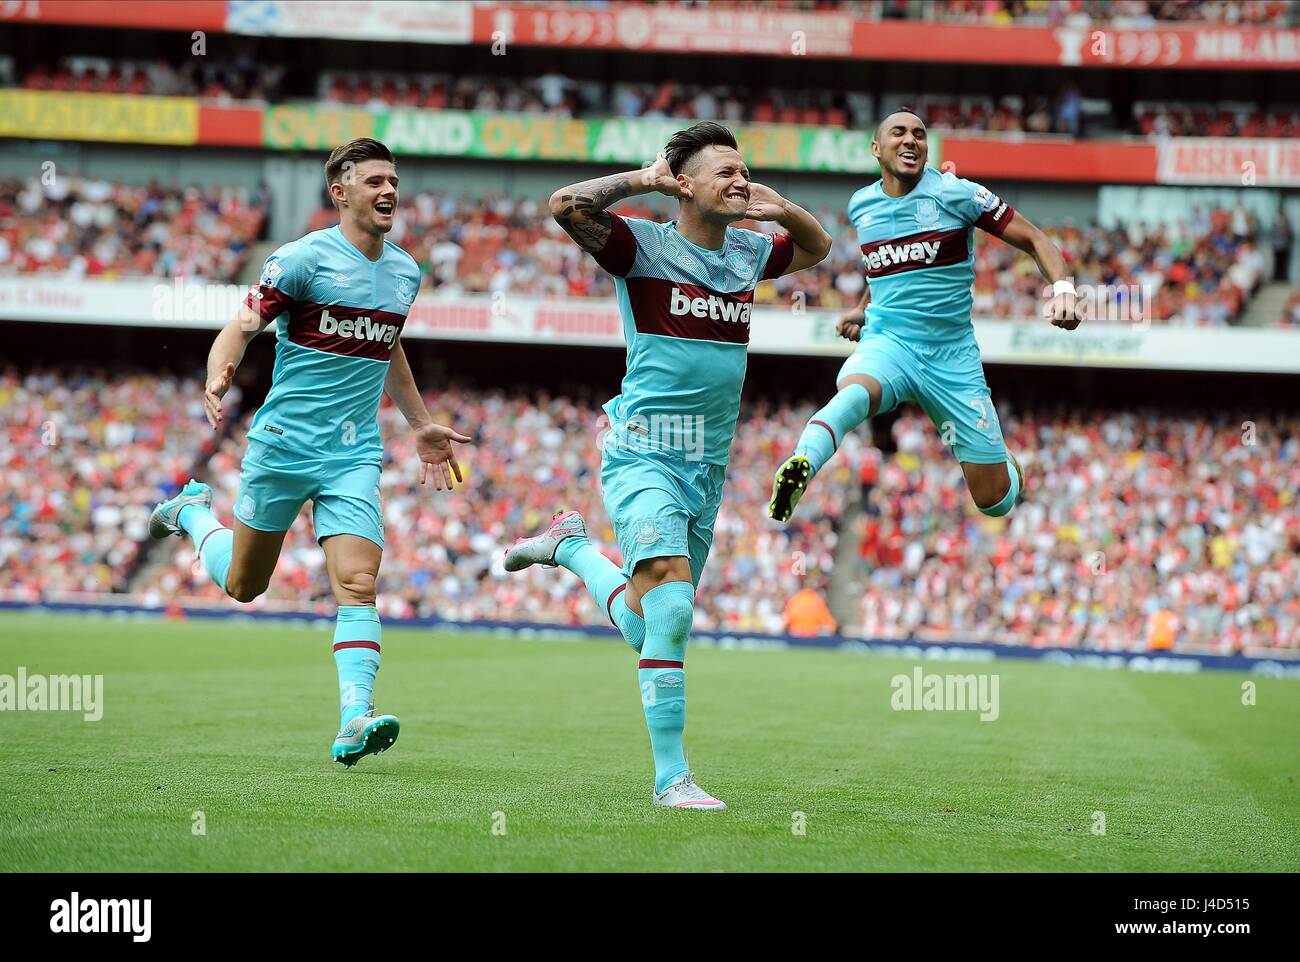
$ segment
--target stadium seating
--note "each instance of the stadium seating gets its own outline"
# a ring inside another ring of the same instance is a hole
[[[743,409],[712,554],[698,597],[697,629],[776,633],[788,628],[786,605],[805,588],[828,600],[836,561],[857,609],[842,628],[850,634],[1122,649],[1158,647],[1164,631],[1181,646],[1300,648],[1300,421],[1279,419],[1079,410],[1005,412],[1003,430],[1028,473],[1027,500],[1007,520],[984,517],[968,501],[958,467],[925,417],[906,408],[892,427],[896,452],[881,454],[858,430],[811,489],[788,528],[765,519],[771,471],[794,441],[813,407],[759,400]],[[0,378],[0,597],[25,600],[129,589],[154,607],[179,599],[230,605],[197,567],[188,541],[166,541],[136,573],[150,504],[194,473],[214,484],[218,514],[229,519],[244,441],[240,426],[214,451],[202,421],[199,384],[194,379],[8,370]],[[596,399],[450,388],[431,402],[435,418],[475,427],[476,443],[461,450],[467,483],[452,494],[419,487],[411,437],[391,405],[380,413],[390,459],[383,476],[384,520],[390,534],[378,588],[384,615],[585,624],[604,622],[576,579],[563,571],[503,572],[500,553],[518,534],[538,529],[561,507],[585,512],[596,544],[616,561],[620,557],[598,495],[599,439],[604,425]],[[332,612],[333,602],[306,512],[291,532],[270,590],[255,607]]]
[[[502,291],[544,297],[613,296],[613,283],[546,215],[539,200],[492,197],[454,199],[446,195],[420,194],[407,198],[392,239],[411,253],[425,270],[424,287],[442,295]],[[1215,209],[1191,224],[1180,222],[1170,227],[1135,224],[1122,229],[1042,225],[1061,247],[1079,283],[1150,290],[1151,322],[1204,326],[1234,322],[1262,279],[1263,261],[1253,242],[1253,226],[1234,225],[1232,212]],[[789,303],[799,294],[805,306],[845,310],[859,302],[863,285],[860,252],[844,211],[820,209],[816,213],[836,241],[829,257],[816,267],[760,285],[754,297],[757,304]],[[1041,310],[1041,281],[1031,260],[1014,249],[976,231],[975,315],[989,317],[1036,318]],[[672,216],[666,202],[640,199],[616,209],[628,215],[666,219]],[[322,208],[306,227],[315,230],[337,221],[334,210]],[[1095,317],[1097,322],[1127,322],[1135,319],[1120,309]],[[745,221],[740,226],[763,228]]]
[[[1235,417],[1168,417],[1151,412],[1038,414],[1026,411],[1002,419],[1009,448],[1019,456],[1029,479],[1027,501],[1005,520],[978,515],[961,489],[960,471],[924,416],[907,412],[893,426],[899,454],[884,464],[853,534],[860,538],[861,630],[869,636],[996,640],[1117,650],[1144,647],[1156,622],[1173,622],[1179,642],[1233,651],[1246,646],[1300,648],[1300,513],[1294,509],[1300,485],[1300,422]]]
[[[32,90],[162,96],[191,96],[221,104],[238,102],[279,103],[306,100],[359,107],[494,111],[569,117],[670,117],[684,120],[715,119],[728,124],[778,123],[860,130],[871,129],[879,119],[878,108],[897,103],[915,107],[933,130],[1015,134],[1183,136],[1290,138],[1300,129],[1300,115],[1293,104],[1242,101],[1192,103],[1144,100],[1132,103],[1130,117],[1119,117],[1106,99],[1098,100],[1087,132],[1081,128],[1079,93],[1071,84],[1030,96],[918,94],[914,91],[852,91],[825,88],[695,84],[669,78],[653,82],[603,82],[551,72],[539,76],[459,75],[371,70],[323,71],[314,90],[293,89],[284,82],[285,68],[250,62],[142,61],[67,56],[52,69],[40,63],[22,73],[21,87]]]
[[[1121,28],[1142,28],[1170,22],[1219,22],[1236,25],[1286,26],[1291,12],[1287,0],[1215,0],[1194,4],[1170,0],[949,0],[942,4],[904,1],[900,4],[885,3],[885,8],[900,7],[910,16],[931,20],[966,23],[1068,26],[1111,26]]]
[[[68,176],[45,186],[37,179],[0,181],[0,273],[59,272],[75,277],[183,276],[233,282],[263,224],[265,204],[238,187],[141,187]],[[612,296],[612,280],[551,221],[540,200],[484,196],[469,198],[423,192],[407,196],[391,238],[413,255],[424,273],[424,287],[439,296],[504,291],[537,296]],[[1264,268],[1252,224],[1234,222],[1234,213],[1215,209],[1189,224],[1165,226],[1132,225],[1107,231],[1096,226],[1045,226],[1074,268],[1076,282],[1152,291],[1149,320],[1196,326],[1231,324],[1260,284]],[[861,254],[844,212],[824,209],[817,214],[836,240],[830,257],[814,268],[758,286],[754,303],[788,303],[798,295],[807,307],[846,309],[862,296]],[[1033,318],[1041,311],[1041,281],[1028,257],[976,231],[975,316]],[[655,197],[618,208],[629,216],[668,218],[670,205]],[[312,231],[338,222],[334,208],[321,208],[304,228]],[[1093,317],[1096,321],[1129,321],[1127,312]]]
[[[411,437],[397,411],[386,405],[381,415],[390,459],[383,476],[384,520],[389,536],[378,588],[380,609],[388,616],[590,624],[607,623],[573,575],[539,568],[510,576],[501,566],[501,552],[518,536],[539,530],[559,509],[578,509],[587,517],[593,541],[612,558],[621,559],[599,496],[599,441],[605,424],[596,398],[538,397],[450,390],[438,393],[432,415],[449,423],[475,425],[476,443],[460,450],[467,484],[452,495],[415,484],[417,463]],[[802,503],[800,521],[786,528],[766,519],[772,466],[779,457],[778,440],[797,433],[813,409],[763,405],[743,413],[729,471],[729,489],[715,528],[713,559],[700,588],[696,613],[699,628],[776,633],[784,629],[784,602],[802,587],[826,592],[852,457],[847,459]],[[329,587],[306,513],[290,535],[265,603],[332,610]],[[180,594],[219,603],[223,597],[193,565],[192,547],[178,541],[168,545],[174,563],[156,571],[144,594],[154,603]],[[217,492],[216,509],[227,518],[235,497],[243,438],[239,433],[224,443],[205,473]],[[852,456],[860,443],[855,437],[846,447]]]
[[[180,276],[225,282],[234,280],[262,226],[265,206],[254,202],[245,189],[234,187],[137,186],[67,174],[50,178],[48,183],[37,177],[0,179],[0,273],[59,272],[75,277]]]
[[[233,282],[262,226],[265,203],[236,188],[140,187],[70,176],[45,186],[38,180],[0,179],[0,273],[59,272],[74,276],[186,276]],[[613,282],[548,217],[540,200],[421,193],[407,196],[391,239],[413,255],[423,270],[423,287],[438,296],[503,292],[545,297],[613,296]],[[1153,294],[1150,320],[1196,326],[1233,323],[1261,281],[1264,263],[1254,243],[1254,226],[1234,223],[1232,212],[1214,209],[1193,223],[1105,230],[1095,226],[1043,226],[1063,250],[1078,282],[1149,289]],[[754,296],[757,304],[789,303],[798,295],[805,306],[844,310],[858,302],[863,286],[860,253],[843,211],[816,211],[836,241],[830,257],[814,268],[761,285]],[[1034,319],[1041,308],[1041,284],[1030,259],[976,231],[975,315]],[[658,197],[618,207],[626,215],[668,219],[671,206]],[[333,208],[320,208],[304,229],[320,229],[337,221]],[[1127,313],[1095,317],[1099,321],[1128,321]],[[758,230],[771,225],[741,224]]]
[[[1254,241],[1254,228],[1247,222],[1234,225],[1232,212],[1218,209],[1197,214],[1205,223],[1176,222],[1173,226],[1134,224],[1109,230],[1069,225],[1046,229],[1072,268],[1076,283],[1145,291],[1150,322],[1195,326],[1215,326],[1234,322],[1263,279],[1264,261]],[[1032,319],[1038,315],[1042,282],[1032,262],[1007,245],[981,239],[976,248],[975,315]],[[1127,309],[1116,304],[1113,310],[1099,312],[1094,321],[1133,321]]]
[[[1133,132],[1155,139],[1171,136],[1274,138],[1293,139],[1300,130],[1300,114],[1294,107],[1276,106],[1264,109],[1254,104],[1189,104],[1174,102],[1138,102],[1133,105]]]
[[[109,375],[101,371],[34,370],[23,374],[11,367],[0,372],[0,597],[12,600],[38,600],[66,592],[124,591],[146,538],[151,501],[173,491],[205,457],[211,437],[198,426],[202,420],[202,384],[197,380],[151,375]]]
[[[68,56],[63,58],[52,67],[46,64],[35,64],[23,76],[21,86],[29,90],[162,96],[192,96],[223,103],[234,101],[271,101],[280,99],[280,82],[286,70],[285,65],[255,64],[249,60],[238,63],[192,57],[174,64],[162,58],[148,62],[97,57]]]

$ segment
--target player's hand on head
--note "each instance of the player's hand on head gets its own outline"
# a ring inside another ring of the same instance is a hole
[[[463,482],[462,473],[454,452],[451,442],[470,443],[472,439],[447,426],[431,423],[416,431],[417,453],[421,461],[419,483],[423,485],[428,477],[432,476],[436,490],[452,490],[454,477],[456,482]]]
[[[204,400],[205,414],[212,428],[217,429],[223,420],[223,412],[222,399],[231,386],[236,366],[232,363],[228,363],[220,375],[208,381],[205,387]]]
[[[785,206],[785,199],[774,190],[764,185],[751,181],[749,182],[750,197],[746,212],[747,218],[759,221],[770,221],[775,220],[783,214]]]
[[[665,156],[661,152],[653,163],[643,169],[643,178],[646,186],[666,195],[688,199],[692,198],[693,194],[689,186],[681,183],[672,172]]]

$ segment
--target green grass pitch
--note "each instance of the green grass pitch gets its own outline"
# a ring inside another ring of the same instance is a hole
[[[388,629],[376,707],[401,716],[398,745],[347,772],[327,759],[337,720],[337,690],[328,629],[198,620],[175,622],[0,614],[0,673],[104,674],[104,716],[96,723],[69,712],[0,711],[0,866],[8,870],[764,870],[1297,871],[1300,858],[1300,682],[1257,678],[1256,705],[1242,705],[1243,674],[1155,675],[1016,662],[926,664],[926,671],[998,673],[1001,718],[981,723],[975,713],[892,711],[890,677],[912,671],[913,660],[820,651],[693,651],[689,657],[688,755],[701,783],[732,806],[718,815],[652,807],[650,761],[631,652],[617,643],[536,641]],[[1104,812],[1106,834],[1093,834],[1094,812]],[[207,834],[193,834],[200,811]]]

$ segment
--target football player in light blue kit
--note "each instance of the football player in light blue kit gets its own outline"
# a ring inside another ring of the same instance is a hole
[[[903,400],[920,403],[961,465],[969,492],[980,511],[994,517],[1007,515],[1021,494],[1023,478],[1019,464],[1007,450],[985,376],[971,318],[974,271],[974,230],[977,226],[1032,256],[1053,291],[1043,313],[1056,326],[1073,331],[1082,317],[1061,251],[1037,228],[985,187],[926,166],[928,151],[925,125],[915,113],[900,109],[878,126],[871,148],[881,167],[881,180],[853,194],[847,212],[858,233],[868,283],[860,307],[840,318],[839,334],[860,344],[840,370],[835,397],[809,420],[791,457],[777,470],[768,514],[777,521],[788,521],[812,477],[830,459],[848,432],[870,417],[893,409]]]
[[[398,178],[391,152],[380,142],[364,137],[333,150],[325,166],[327,185],[341,223],[284,245],[267,258],[260,280],[235,319],[218,334],[209,355],[204,409],[214,431],[226,420],[221,404],[249,342],[269,323],[276,323],[276,357],[270,391],[250,426],[232,529],[224,527],[212,513],[210,486],[191,479],[174,498],[157,505],[150,520],[151,536],[189,535],[211,580],[236,600],[248,603],[266,591],[287,532],[307,499],[313,501],[313,522],[338,607],[333,643],[340,692],[340,728],[330,754],[346,767],[393,744],[401,727],[396,716],[374,714],[372,696],[380,661],[381,627],[376,607],[375,585],[384,543],[379,484],[383,451],[376,417],[382,393],[387,393],[415,431],[422,485],[431,473],[436,489],[452,488],[451,475],[462,476],[450,444],[471,439],[431,421],[398,338],[421,281],[418,266],[408,254],[386,240],[398,203]]]
[[[738,414],[746,363],[754,288],[760,281],[814,265],[828,254],[832,240],[809,213],[751,179],[730,130],[706,121],[675,134],[652,166],[563,188],[551,196],[550,209],[557,222],[614,277],[627,347],[627,368],[620,394],[604,406],[611,425],[604,438],[601,473],[604,501],[620,545],[625,567],[621,570],[589,543],[583,518],[576,512],[558,513],[545,533],[520,541],[506,553],[505,567],[513,572],[537,564],[565,567],[582,578],[592,597],[639,655],[638,679],[655,765],[654,802],[673,808],[716,811],[727,807],[696,784],[684,756],[685,693],[684,656],[692,624],[695,591],[709,551]],[[604,210],[619,199],[655,191],[679,199],[679,218],[666,223],[623,217]],[[786,232],[770,236],[728,225],[744,218],[778,223]]]

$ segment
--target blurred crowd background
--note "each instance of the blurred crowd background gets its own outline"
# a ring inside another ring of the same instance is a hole
[[[192,277],[227,283],[238,280],[255,242],[265,236],[265,192],[233,187],[186,188],[126,185],[70,175],[44,185],[39,178],[0,180],[0,275],[48,272],[73,277]],[[1188,217],[1168,225],[1139,222],[1111,226],[1041,223],[1063,252],[1077,282],[1147,291],[1144,317],[1153,322],[1205,327],[1235,323],[1262,281],[1284,262],[1276,252],[1291,236],[1263,243],[1254,215],[1241,203],[1232,209],[1192,207]],[[420,265],[426,297],[499,292],[542,297],[612,297],[613,280],[567,238],[545,211],[545,199],[420,193],[405,197],[390,239],[411,253]],[[865,286],[855,234],[844,211],[823,207],[814,211],[836,240],[831,256],[813,269],[761,284],[754,297],[757,304],[790,304],[797,294],[805,306],[844,310],[858,304]],[[1023,320],[1039,316],[1043,284],[1033,263],[1005,244],[976,231],[975,314]],[[639,201],[618,207],[623,214],[665,220],[673,216],[668,204]],[[314,231],[337,223],[337,211],[322,206],[301,228]],[[1277,324],[1297,323],[1294,298],[1277,317]],[[742,221],[738,226],[769,231],[773,225]],[[1096,320],[1134,320],[1120,313]]]
[[[766,518],[771,473],[788,452],[815,406],[757,398],[743,409],[711,558],[697,597],[696,628],[734,632],[841,632],[869,637],[987,640],[1121,650],[1192,643],[1221,651],[1300,647],[1300,420],[1249,419],[1249,412],[1192,414],[1142,410],[1115,415],[1064,404],[1058,410],[1005,410],[1003,428],[1028,477],[1028,500],[1005,520],[978,514],[965,492],[958,468],[927,418],[910,408],[893,422],[886,454],[863,429],[847,438],[830,469],[820,474],[788,527]],[[220,441],[201,428],[201,384],[197,379],[11,368],[0,377],[0,597],[34,600],[67,592],[132,591],[160,608],[178,599],[222,603],[185,539],[169,540],[149,559],[140,552],[150,507],[193,475],[213,483],[219,516],[231,517],[248,415]],[[599,495],[600,437],[605,426],[597,397],[452,388],[428,395],[434,419],[472,427],[476,443],[461,450],[466,483],[450,494],[419,486],[411,436],[394,407],[382,409],[387,461],[382,481],[383,517],[389,537],[378,588],[385,616],[600,625],[602,616],[573,575],[541,568],[510,576],[500,567],[503,549],[562,509],[582,510],[599,549],[621,562]],[[268,594],[253,606],[332,611],[330,589],[307,509],[295,523]],[[825,604],[839,563],[838,586],[854,600],[853,621],[840,626]]]
[[[696,615],[701,631],[1002,642],[1106,650],[1282,651],[1300,649],[1300,422],[1293,386],[1264,353],[1220,364],[1213,346],[1289,336],[1300,319],[1298,5],[1278,0],[795,0],[781,4],[668,2],[655,10],[741,13],[711,21],[700,52],[602,45],[556,35],[508,47],[432,37],[391,37],[379,4],[354,3],[357,37],[295,21],[269,0],[201,38],[123,7],[124,22],[42,20],[41,4],[0,6],[0,336],[0,602],[130,598],[154,608],[230,604],[202,575],[187,541],[148,542],[148,511],[192,476],[213,483],[218,514],[230,518],[247,425],[268,384],[270,337],[255,341],[230,402],[229,430],[209,432],[201,408],[202,357],[211,333],[93,316],[101,294],[167,288],[177,279],[247,287],[277,245],[338,221],[321,190],[324,151],[349,136],[401,127],[402,204],[391,237],[419,263],[423,304],[468,311],[495,295],[545,300],[579,316],[612,303],[614,284],[546,215],[552,189],[612,170],[602,150],[638,145],[621,169],[651,158],[650,135],[706,117],[749,129],[755,174],[815,213],[835,238],[831,256],[811,270],[758,285],[756,304],[807,308],[826,324],[861,301],[865,276],[846,201],[869,181],[866,132],[898,105],[919,111],[933,135],[932,163],[986,184],[1044,230],[1063,252],[1076,283],[1117,294],[1120,310],[1091,318],[1058,368],[990,365],[1007,442],[1027,471],[1027,500],[1005,520],[976,512],[952,456],[922,412],[910,405],[849,437],[786,526],[766,519],[772,473],[832,388],[838,361],[824,353],[755,358]],[[378,590],[384,616],[594,625],[604,618],[570,574],[546,570],[506,576],[501,550],[564,507],[583,510],[599,548],[619,560],[597,485],[611,349],[563,357],[564,384],[506,376],[547,349],[527,339],[455,371],[449,342],[423,339],[408,344],[435,419],[472,427],[464,485],[442,496],[419,486],[409,432],[386,403],[383,513],[389,535]],[[809,57],[726,47],[724,33],[772,14],[845,14],[879,33],[970,34],[970,49],[1017,26],[1019,35],[1127,37],[1112,62],[1077,65],[1061,39],[1059,58],[927,57],[925,50]],[[974,320],[1036,322],[1044,286],[1031,259],[975,231]],[[297,520],[261,610],[333,611],[308,509]],[[1167,370],[1118,371],[1114,345],[1146,327],[1184,352]],[[675,204],[657,195],[622,203],[621,214],[670,220]],[[445,149],[438,124],[450,117],[480,140]],[[70,327],[45,322],[64,294],[85,308]],[[594,2],[544,7],[581,17],[626,6]],[[506,5],[475,3],[468,13],[513,16]],[[471,117],[501,120],[493,142]],[[1261,37],[1255,63],[1231,59]]]
[[[869,130],[888,105],[905,102],[919,109],[935,132],[960,131],[1100,138],[1190,136],[1294,137],[1300,129],[1300,98],[1292,92],[1279,99],[1111,99],[1085,96],[1077,84],[1066,81],[1046,92],[993,94],[918,94],[914,91],[772,86],[760,83],[710,84],[684,82],[671,77],[645,82],[599,80],[549,71],[538,76],[511,76],[498,71],[475,75],[365,69],[321,72],[314,87],[295,89],[286,78],[286,67],[253,62],[251,55],[238,61],[139,62],[92,56],[62,56],[51,64],[37,63],[22,72],[0,57],[0,81],[10,75],[15,85],[27,90],[195,97],[218,104],[316,102],[328,105],[506,112],[573,118],[634,117],[719,120],[726,123],[776,123]]]

